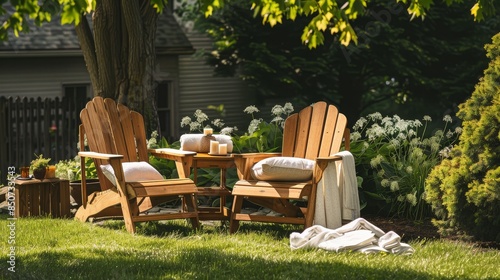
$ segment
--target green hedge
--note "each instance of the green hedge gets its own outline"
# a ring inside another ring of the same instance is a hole
[[[432,170],[426,181],[426,199],[432,206],[433,210],[437,217],[434,221],[442,234],[463,234],[481,240],[493,240],[500,241],[500,79],[500,33],[493,37],[493,43],[486,45],[487,55],[491,62],[477,85],[470,99],[459,106],[458,117],[463,120],[463,132],[460,137],[459,144],[453,148],[450,158],[444,160]]]

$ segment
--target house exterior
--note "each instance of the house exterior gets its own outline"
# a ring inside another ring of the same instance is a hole
[[[34,155],[42,153],[56,162],[60,160],[73,158],[77,153],[79,113],[86,99],[93,96],[90,79],[73,25],[61,25],[57,19],[40,27],[32,26],[29,33],[24,33],[17,37],[11,35],[8,42],[0,42],[0,136],[0,183],[5,183],[7,168],[13,166],[17,168],[29,164]],[[213,77],[213,70],[195,55],[196,49],[211,48],[211,43],[207,36],[191,31],[184,32],[171,12],[167,10],[159,17],[156,42],[157,48],[157,71],[156,75],[158,103],[158,109],[162,134],[170,142],[178,140],[181,134],[189,132],[186,128],[181,129],[180,122],[184,116],[192,116],[196,109],[202,109],[212,119],[221,117],[214,111],[209,110],[206,106],[224,104],[226,114],[223,118],[227,126],[235,126],[244,131],[250,120],[249,116],[243,116],[243,108],[254,103],[249,89],[236,78]],[[55,110],[53,106],[58,106],[63,99],[80,101],[71,106],[66,103],[64,110]],[[42,99],[31,105],[25,105],[29,98]],[[10,98],[20,97],[24,99],[14,104]]]
[[[227,78],[213,77],[213,70],[194,54],[197,48],[211,47],[209,39],[201,34],[191,32],[186,35],[171,12],[167,10],[159,18],[156,43],[158,64],[156,77],[160,119],[163,136],[170,140],[178,139],[185,130],[180,129],[180,119],[185,116],[191,116],[196,109],[201,109],[214,118],[218,116],[208,110],[206,106],[224,104],[227,113],[224,119],[228,125],[242,125],[250,120],[242,120],[241,115],[244,108],[252,103],[252,96],[242,82],[235,78]],[[76,96],[93,97],[90,80],[76,34],[72,25],[61,25],[57,20],[39,27],[33,26],[28,34],[22,34],[18,37],[10,36],[8,42],[0,42],[0,97],[57,98]]]

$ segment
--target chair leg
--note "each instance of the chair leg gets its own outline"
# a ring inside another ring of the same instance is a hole
[[[313,223],[315,211],[315,199],[313,199],[308,201],[308,204],[304,219],[304,227],[305,229],[311,227]]]
[[[137,204],[136,199],[133,199],[133,203],[131,203],[129,199],[124,195],[122,195],[120,199],[121,201],[121,206],[124,220],[126,229],[129,233],[135,234],[136,230],[135,224],[134,224],[133,220],[134,212],[137,212],[133,208],[132,204],[136,206],[137,209]]]
[[[230,234],[232,234],[236,232],[238,230],[239,226],[239,222],[240,221],[236,220],[236,214],[240,213],[243,203],[243,196],[234,196],[234,199],[231,213],[230,226],[229,230]]]
[[[186,207],[188,212],[197,212],[196,200],[196,196],[191,194],[184,194],[183,197],[184,203]],[[195,229],[196,230],[200,228],[199,218],[197,215],[196,217],[190,218],[191,223],[194,230]]]

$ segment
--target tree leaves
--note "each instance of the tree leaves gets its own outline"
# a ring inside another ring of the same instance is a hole
[[[346,46],[353,42],[357,44],[357,37],[356,33],[350,24],[350,20],[354,20],[364,13],[367,3],[371,0],[347,0],[340,8],[336,0],[253,0],[251,7],[255,12],[254,16],[261,15],[263,24],[273,26],[283,22],[283,16],[290,20],[294,20],[299,16],[312,16],[310,22],[305,26],[301,38],[303,43],[312,49],[324,43],[324,37],[323,33],[328,30],[332,34],[339,34],[340,39],[342,44]],[[435,0],[393,0],[396,2],[401,2],[408,5],[407,11],[411,14],[412,19],[416,17],[424,18],[434,1]],[[479,21],[495,13],[494,0],[477,0],[477,2],[471,10],[471,14],[474,15],[475,20]],[[206,17],[212,15],[214,9],[222,7],[223,0],[201,0],[201,8],[205,13]],[[461,3],[463,0],[446,0],[446,4]]]

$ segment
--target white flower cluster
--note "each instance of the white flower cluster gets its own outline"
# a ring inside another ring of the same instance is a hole
[[[404,120],[397,115],[383,117],[380,113],[376,112],[361,118],[354,124],[351,134],[351,150],[359,160],[364,160],[372,170],[368,173],[374,174],[374,178],[380,187],[378,195],[391,203],[399,204],[391,208],[397,211],[419,213],[411,208],[424,207],[425,202],[423,201],[425,180],[432,167],[440,161],[442,157],[448,156],[451,150],[451,146],[461,133],[461,128],[457,127],[453,130],[447,129],[447,125],[452,122],[452,118],[448,115],[443,118],[445,124],[443,130],[437,130],[431,135],[426,131],[428,124],[433,119],[429,116],[424,116],[422,120]]]
[[[188,116],[183,117],[179,126],[184,127],[188,126],[190,132],[202,132],[204,127],[212,127],[204,124],[206,121],[210,121],[208,115],[198,108],[193,114],[194,120]],[[220,134],[229,135],[235,131],[237,131],[237,127],[224,127],[225,124],[223,120],[219,118],[217,118],[211,121],[212,126],[220,129]]]

